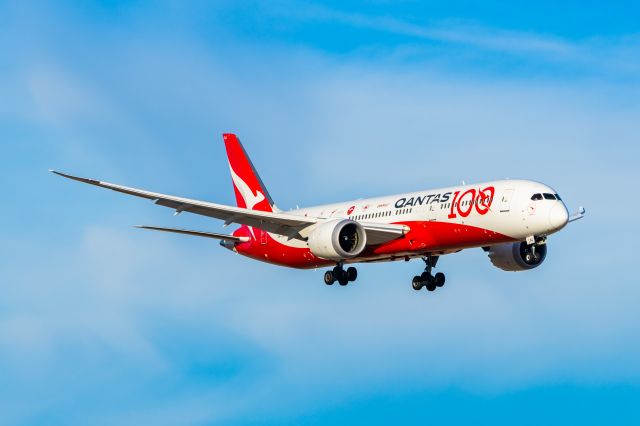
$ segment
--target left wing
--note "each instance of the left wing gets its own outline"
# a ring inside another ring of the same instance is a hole
[[[147,199],[154,200],[155,204],[175,209],[176,213],[187,212],[215,218],[225,221],[225,225],[235,223],[255,227],[272,233],[286,236],[292,238],[304,240],[300,232],[326,219],[320,218],[293,215],[285,212],[267,212],[223,205],[148,191],[119,185],[97,180],[79,177],[51,170],[55,174],[70,179]],[[361,223],[367,234],[367,245],[374,245],[379,244],[403,237],[408,231],[407,226],[390,224],[372,223]]]
[[[285,213],[279,213],[267,212],[223,205],[147,191],[96,180],[79,177],[51,170],[51,172],[63,177],[89,184],[106,188],[119,192],[144,198],[154,200],[155,204],[175,209],[176,213],[187,212],[211,217],[225,221],[225,224],[236,223],[259,228],[270,232],[295,238],[300,238],[299,231],[316,223],[316,218],[297,216]]]

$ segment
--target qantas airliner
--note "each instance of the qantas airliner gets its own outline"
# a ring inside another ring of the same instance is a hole
[[[585,211],[582,207],[571,216],[557,192],[545,184],[527,180],[503,180],[387,196],[286,211],[277,208],[238,138],[233,134],[223,134],[237,206],[229,206],[142,190],[52,171],[60,176],[124,193],[153,200],[156,204],[174,209],[176,214],[187,212],[224,220],[224,226],[234,223],[242,225],[230,235],[208,232],[152,226],[140,226],[141,228],[218,239],[223,247],[248,257],[273,264],[297,268],[334,267],[325,272],[324,281],[328,286],[336,282],[343,286],[357,279],[357,269],[350,265],[355,263],[421,259],[426,263],[425,271],[413,278],[412,286],[416,291],[425,288],[430,292],[445,284],[445,275],[441,272],[431,274],[440,256],[475,247],[482,248],[495,266],[506,271],[521,271],[536,268],[544,261],[547,253],[547,237],[563,228],[567,223],[583,218]]]

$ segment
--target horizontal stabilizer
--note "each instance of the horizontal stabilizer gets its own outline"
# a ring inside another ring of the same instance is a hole
[[[199,231],[170,228],[149,226],[135,226],[138,228],[182,234],[202,237],[215,239],[239,243],[249,241],[249,237],[238,237],[231,235]]]

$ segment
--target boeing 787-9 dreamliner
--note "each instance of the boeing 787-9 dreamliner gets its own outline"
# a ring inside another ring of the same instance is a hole
[[[233,223],[241,226],[230,235],[210,232],[150,226],[140,228],[218,239],[223,247],[250,258],[278,265],[296,268],[331,268],[324,273],[324,281],[328,286],[337,281],[342,286],[357,279],[357,269],[351,265],[358,263],[421,259],[426,263],[425,271],[411,279],[414,290],[426,289],[432,291],[446,283],[443,272],[431,274],[440,256],[471,248],[482,248],[495,266],[506,271],[522,271],[539,267],[546,258],[548,236],[560,230],[567,224],[584,216],[584,207],[571,216],[557,192],[547,185],[529,180],[504,180],[414,192],[285,211],[277,208],[238,138],[233,134],[223,134],[226,149],[237,205],[229,206],[148,191],[52,171],[60,176],[124,193],[153,200],[156,204],[174,209],[176,214],[186,212],[207,216],[224,221],[225,226]]]

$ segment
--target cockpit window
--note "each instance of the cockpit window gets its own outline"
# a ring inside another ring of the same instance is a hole
[[[549,193],[545,193],[543,194],[545,199],[550,200],[554,200],[556,199],[554,195]]]
[[[539,193],[534,194],[531,198],[531,200],[542,200],[543,198],[541,194]]]
[[[560,196],[557,194],[555,194],[555,196],[557,200],[561,200]]]

